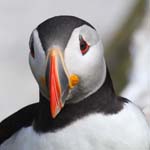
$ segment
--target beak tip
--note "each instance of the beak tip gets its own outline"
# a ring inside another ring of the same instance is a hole
[[[61,110],[61,108],[57,107],[56,109],[52,111],[52,108],[51,111],[51,115],[53,119],[55,119],[57,115],[58,115]]]

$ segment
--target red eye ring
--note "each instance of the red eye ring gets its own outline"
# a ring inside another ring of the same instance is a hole
[[[87,53],[89,49],[90,46],[88,44],[81,36],[80,41],[80,48],[81,52],[83,55]]]
[[[33,58],[35,57],[34,52],[33,48],[32,50],[31,48],[30,52]]]

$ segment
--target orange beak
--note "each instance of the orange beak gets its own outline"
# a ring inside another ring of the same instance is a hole
[[[61,90],[60,83],[58,75],[57,64],[57,58],[54,52],[53,54],[52,52],[51,56],[50,60],[51,60],[50,66],[49,83],[50,86],[49,91],[50,95],[49,99],[50,97],[50,102],[51,114],[54,119],[58,113],[59,113],[63,106],[63,104],[61,98]]]
[[[50,49],[49,59],[49,63],[51,64],[47,65],[50,67],[48,69],[49,73],[48,78],[49,96],[50,106],[51,114],[52,118],[55,118],[59,112],[60,112],[63,107],[65,103],[65,98],[67,97],[69,90],[79,83],[79,79],[78,76],[73,74],[74,75],[69,76],[66,69],[63,59],[63,57],[59,49],[52,49],[51,51]]]

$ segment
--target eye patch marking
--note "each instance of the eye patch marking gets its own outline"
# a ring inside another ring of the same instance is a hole
[[[89,45],[83,38],[82,36],[79,37],[80,43],[80,48],[82,55],[85,55],[88,51],[90,46]]]

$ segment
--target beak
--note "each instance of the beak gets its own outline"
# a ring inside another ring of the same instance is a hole
[[[47,62],[48,61],[46,73],[47,77],[46,76],[47,81],[47,85],[49,93],[50,109],[52,118],[55,118],[59,112],[60,112],[63,107],[65,103],[65,100],[68,94],[70,89],[75,88],[73,87],[79,83],[79,78],[78,76],[74,74],[70,75],[69,74],[67,71],[64,61],[63,56],[60,50],[61,49],[51,49],[48,54]]]

